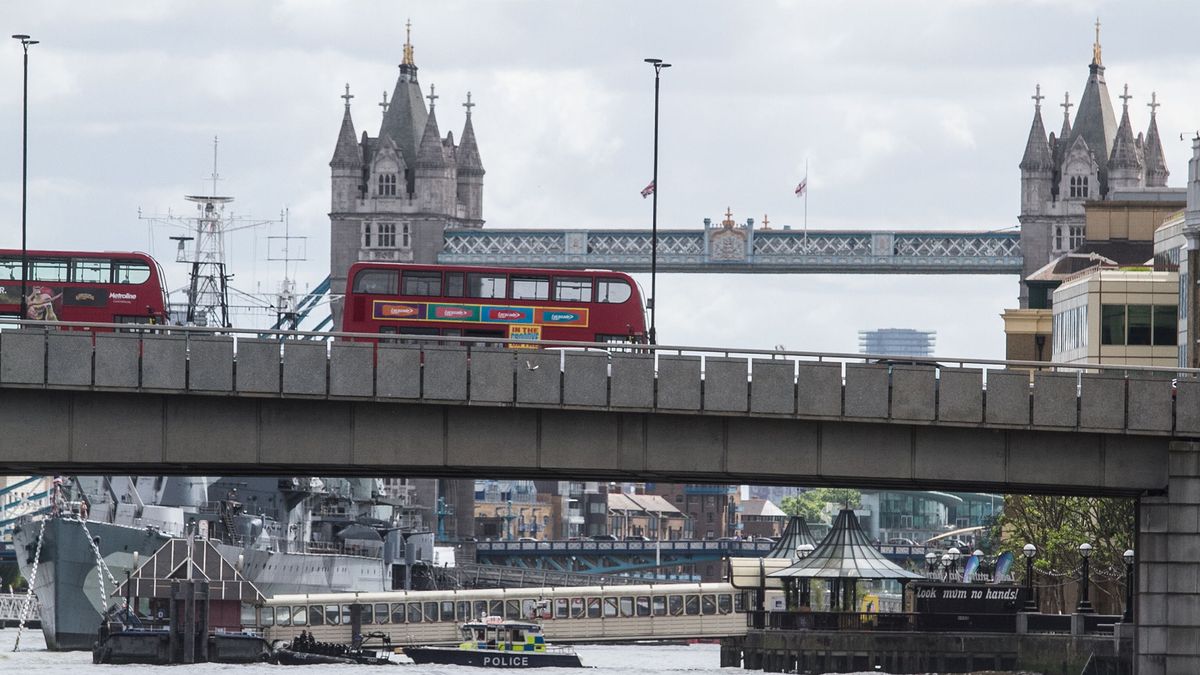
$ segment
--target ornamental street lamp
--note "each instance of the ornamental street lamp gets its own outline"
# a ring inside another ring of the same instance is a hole
[[[950,575],[950,567],[952,563],[950,553],[944,553],[940,558],[943,571],[942,574],[944,581],[949,581]]]
[[[1133,591],[1135,551],[1130,549],[1125,551],[1122,557],[1126,565],[1126,600],[1123,621],[1130,624],[1133,620]]]
[[[27,291],[26,287],[28,275],[27,252],[27,227],[26,223],[27,203],[27,138],[28,116],[28,57],[29,47],[40,42],[30,39],[30,35],[22,34],[13,34],[12,38],[20,41],[24,53],[23,66],[22,168],[21,236],[22,247],[21,264],[21,285],[20,316],[22,320],[27,319]]]
[[[951,547],[947,552],[950,558],[951,568],[950,567],[951,576],[956,570],[956,565],[961,556],[961,553],[959,549],[955,547]]]
[[[936,553],[932,551],[928,551],[924,557],[927,564],[927,574],[932,578],[936,568],[938,557]]]
[[[662,69],[671,67],[670,63],[664,63],[661,59],[653,58],[645,58],[645,62],[651,64],[655,72],[654,136],[652,189],[652,245],[651,268],[651,290],[649,303],[650,317],[649,340],[650,344],[657,344],[656,333],[656,306],[657,302],[656,289],[657,243],[657,198],[658,194],[657,181],[658,157],[659,106],[660,76]]]
[[[1037,547],[1030,542],[1023,547],[1022,552],[1026,559],[1026,583],[1027,597],[1023,611],[1028,612],[1037,612],[1039,608],[1034,592],[1033,583],[1033,561],[1037,553]]]
[[[1082,579],[1080,600],[1077,607],[1077,612],[1082,613],[1091,613],[1094,611],[1089,601],[1089,561],[1092,550],[1092,546],[1086,542],[1079,545],[1078,550],[1082,558]]]

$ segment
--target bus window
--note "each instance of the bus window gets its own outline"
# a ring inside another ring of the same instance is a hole
[[[556,619],[564,619],[568,618],[568,598],[556,598],[554,602],[554,615]]]
[[[627,596],[620,598],[620,614],[624,617],[630,617],[634,616],[634,598]]]
[[[259,622],[263,626],[271,626],[275,625],[275,615],[274,608],[269,607],[265,607],[261,609]]]
[[[652,596],[652,611],[654,616],[667,616],[667,611],[666,596],[658,595]]]
[[[717,596],[718,613],[723,614],[728,614],[732,612],[732,596],[728,594],[721,594]]]
[[[440,620],[446,622],[451,622],[455,621],[455,607],[453,601],[442,601],[440,604]]]
[[[109,260],[103,259],[84,258],[73,260],[73,280],[78,283],[111,283],[111,264]]]
[[[281,606],[276,608],[275,609],[276,626],[291,626],[291,608],[288,606]]]
[[[465,286],[464,274],[461,272],[446,272],[444,295],[450,297],[460,297],[464,296]]]
[[[406,618],[405,614],[406,608],[404,603],[391,603],[391,623],[398,624],[404,623]]]
[[[618,616],[618,598],[607,597],[609,598],[604,598],[603,609],[603,616],[606,618],[613,618]]]
[[[389,624],[389,607],[387,603],[376,603],[374,606],[374,615],[377,624]]]
[[[460,622],[468,621],[472,619],[471,612],[471,603],[468,601],[457,601],[457,620]]]
[[[505,600],[504,617],[507,619],[522,619],[521,612],[520,602],[517,600]]]
[[[710,615],[718,613],[717,612],[716,596],[708,594],[701,596],[701,612],[705,615]]]
[[[398,272],[393,270],[365,269],[358,272],[355,278],[353,288],[354,293],[395,295],[397,290]]]
[[[307,624],[307,618],[308,608],[303,606],[292,607],[292,623],[296,626],[303,626]]]
[[[585,618],[586,614],[585,609],[585,602],[583,598],[575,597],[577,598],[571,598],[571,618],[576,619]]]
[[[585,277],[555,277],[555,299],[559,301],[580,302],[592,302],[592,279]]]
[[[419,623],[423,620],[420,603],[416,602],[407,603],[407,619],[408,623]]]
[[[64,282],[68,280],[68,261],[62,260],[30,259],[28,262],[30,273],[30,280],[39,281],[51,281]]]
[[[671,595],[668,602],[669,610],[669,614],[673,616],[678,616],[683,614],[683,596],[677,595]]]
[[[21,259],[4,258],[0,260],[0,280],[20,280],[21,276]]]
[[[507,293],[507,277],[503,274],[481,273],[472,273],[467,275],[467,293],[469,297],[480,298],[505,298]]]
[[[601,605],[600,598],[596,597],[587,598],[587,618],[601,618]]]
[[[314,626],[325,625],[323,609],[320,605],[313,605],[308,608],[309,625]]]
[[[640,617],[646,617],[651,615],[650,600],[649,596],[638,596],[636,600],[636,615]]]
[[[698,615],[700,612],[699,596],[695,595],[686,595],[685,612],[688,615]]]
[[[617,279],[600,279],[597,285],[597,302],[617,304],[627,301],[632,296],[632,290],[628,283],[623,280]]]
[[[438,603],[430,601],[424,603],[424,619],[429,622],[434,622],[438,621]]]
[[[549,277],[522,276],[512,276],[512,299],[517,300],[545,300],[549,299]]]
[[[442,283],[441,272],[405,271],[402,278],[402,295],[409,296],[440,296]]]
[[[124,284],[141,284],[146,282],[150,277],[150,269],[147,264],[139,261],[115,261],[114,266],[114,282]]]

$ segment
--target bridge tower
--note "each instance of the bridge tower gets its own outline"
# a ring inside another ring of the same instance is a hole
[[[1073,104],[1068,93],[1060,105],[1064,110],[1063,124],[1058,134],[1047,133],[1042,118],[1040,84],[1035,95],[1035,111],[1024,154],[1019,166],[1021,174],[1021,245],[1024,262],[1020,292],[1020,307],[1028,309],[1030,297],[1024,278],[1082,244],[1085,238],[1085,203],[1091,201],[1136,198],[1130,192],[1165,187],[1168,175],[1155,118],[1157,98],[1150,98],[1151,115],[1146,133],[1134,136],[1128,110],[1130,97],[1127,86],[1123,95],[1123,116],[1118,126],[1106,82],[1100,40],[1100,24],[1097,20],[1089,74],[1072,123],[1070,112]]]
[[[349,84],[343,97],[345,107],[331,163],[331,308],[334,328],[340,327],[341,301],[350,264],[359,260],[432,263],[441,248],[445,228],[478,228],[484,224],[482,204],[484,171],[471,119],[471,108],[476,105],[467,94],[466,119],[459,145],[451,132],[441,137],[433,105],[438,97],[433,86],[425,97],[419,83],[409,22],[396,84],[390,101],[385,92],[379,105],[384,113],[377,137],[369,136],[364,130],[358,138],[352,116]]]

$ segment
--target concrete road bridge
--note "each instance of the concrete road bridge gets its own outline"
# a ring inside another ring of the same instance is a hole
[[[1138,497],[1137,638],[1139,672],[1200,672],[1200,393],[1196,370],[1090,366],[1087,372],[1032,363],[946,358],[921,363],[861,355],[660,346],[549,344],[538,350],[505,350],[502,342],[377,344],[373,342],[303,340],[325,333],[278,333],[264,339],[229,330],[189,329],[139,333],[115,324],[121,334],[30,328],[0,332],[0,469],[10,473],[252,473],[275,474],[544,477],[942,489]]]

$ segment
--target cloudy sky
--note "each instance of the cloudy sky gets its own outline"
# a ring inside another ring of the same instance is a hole
[[[1031,119],[1034,84],[1047,93],[1046,127],[1060,127],[1062,92],[1077,100],[1086,79],[1096,14],[1100,15],[1107,80],[1114,95],[1128,81],[1135,132],[1146,127],[1149,92],[1156,91],[1172,186],[1184,184],[1188,147],[1175,139],[1200,125],[1194,79],[1200,55],[1192,44],[1200,7],[1190,2],[1141,4],[1108,2],[648,2],[640,1],[438,2],[244,1],[143,2],[11,2],[5,4],[5,28],[42,40],[31,49],[29,195],[30,247],[149,250],[163,262],[173,288],[187,281],[168,239],[173,232],[138,215],[189,212],[181,196],[208,190],[213,136],[220,136],[219,191],[235,196],[238,215],[269,220],[288,208],[292,233],[307,236],[307,260],[296,272],[303,288],[328,274],[329,162],[341,118],[343,85],[350,83],[356,129],[378,133],[381,93],[394,87],[409,17],[422,87],[437,86],[440,126],[460,136],[466,91],[478,105],[473,116],[485,169],[485,216],[489,227],[647,227],[651,203],[638,195],[651,173],[653,76],[643,57],[659,57],[674,63],[662,83],[659,223],[664,227],[697,227],[731,207],[736,218],[802,226],[804,205],[791,192],[810,162],[810,228],[1002,229],[1017,225],[1020,158]],[[660,342],[854,352],[859,328],[906,327],[937,330],[939,355],[1003,357],[1001,310],[1016,305],[1016,277],[667,275],[659,279]],[[20,246],[21,51],[15,40],[0,51],[0,246]],[[239,288],[269,292],[284,274],[280,262],[267,263],[267,237],[284,234],[279,224],[233,236],[229,249]]]

